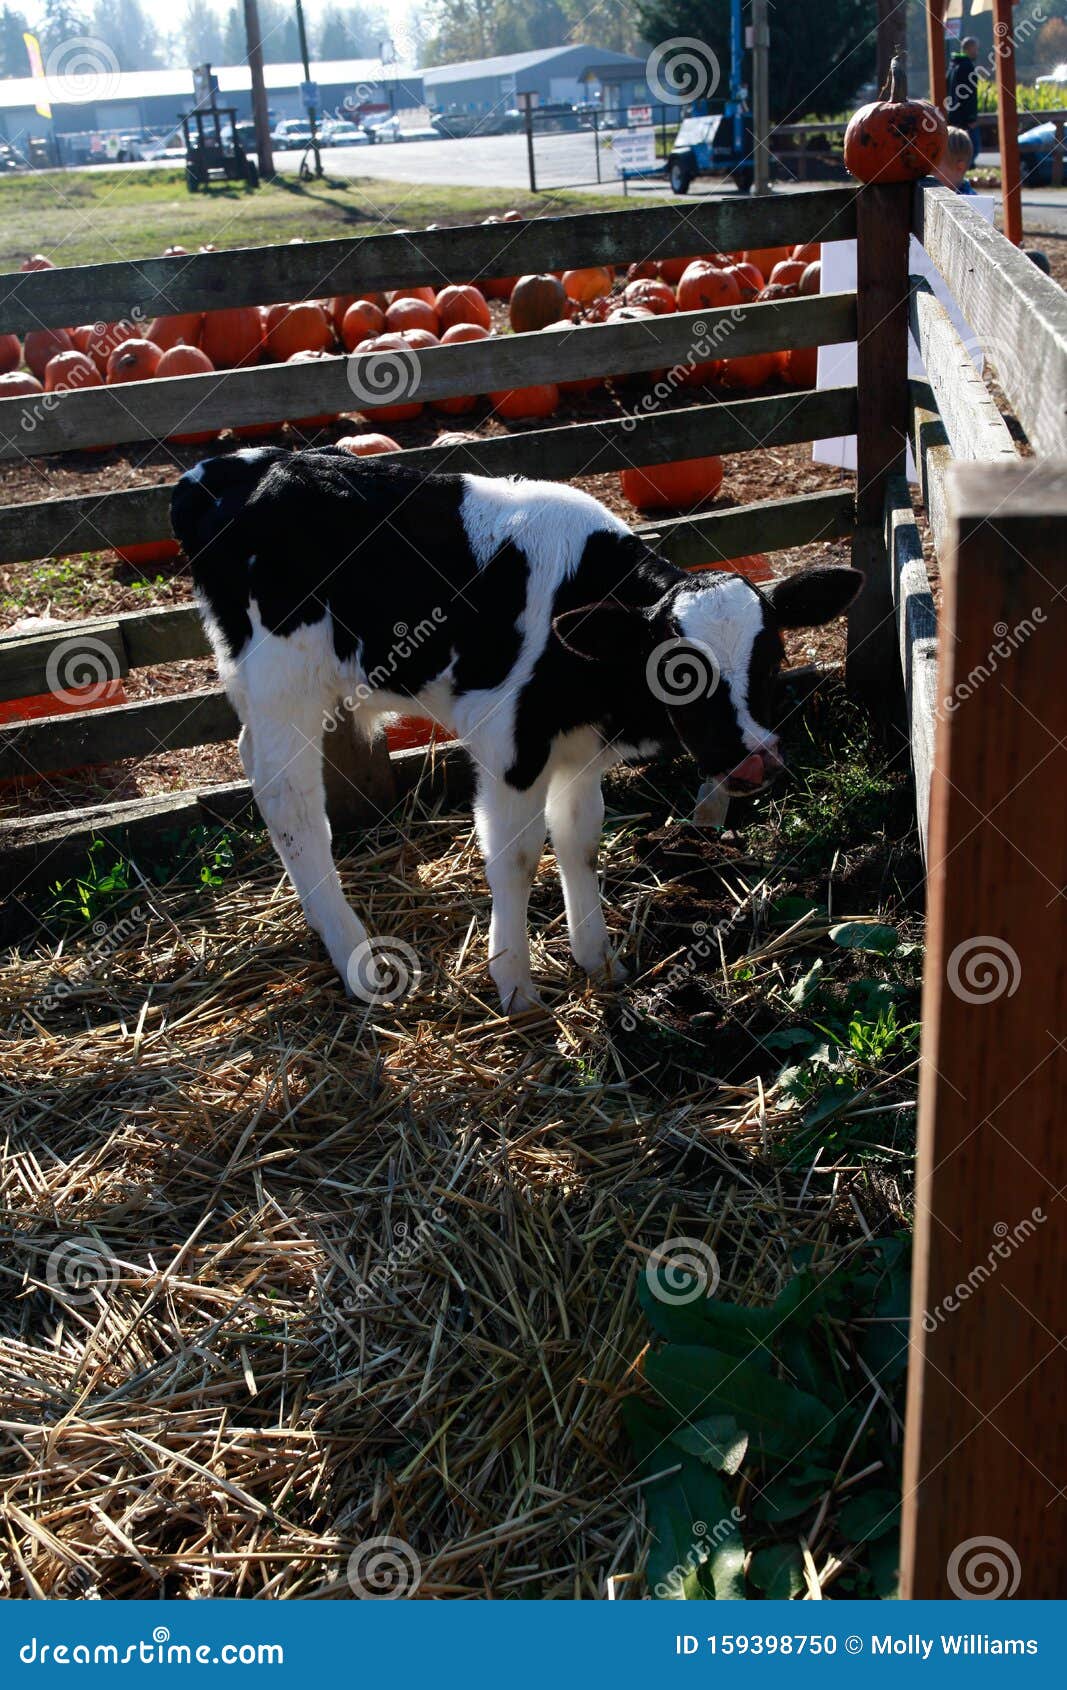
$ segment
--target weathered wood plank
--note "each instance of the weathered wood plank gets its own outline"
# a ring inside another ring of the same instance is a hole
[[[936,697],[937,627],[936,614],[908,484],[903,477],[892,477],[887,487],[885,514],[885,541],[897,618],[897,632],[904,685],[918,825],[924,858],[927,850],[930,781],[933,761]]]
[[[933,541],[935,553],[941,559],[947,539],[947,516],[946,483],[949,470],[954,460],[947,433],[928,384],[913,379],[909,384],[910,396],[910,433],[919,480],[920,493]]]
[[[664,397],[675,391],[682,371],[711,357],[843,342],[856,338],[856,295],[844,293],[674,314],[638,321],[563,332],[512,335],[420,351],[340,355],[305,365],[279,364],[250,369],[93,388],[61,394],[0,399],[0,459],[43,455],[81,447],[169,437],[175,434],[358,410],[377,400],[432,400],[564,380],[677,367],[679,378],[664,377]]]
[[[766,444],[790,444],[855,431],[856,389],[847,387],[730,401],[604,423],[590,423],[490,437],[466,446],[417,448],[396,455],[397,459],[436,468],[496,475],[513,474],[563,478],[690,456],[757,449]],[[172,485],[0,507],[0,563],[66,555],[170,535],[169,514]]]
[[[35,776],[91,764],[107,765],[125,759],[154,755],[162,751],[215,743],[236,737],[239,723],[221,686],[77,714],[42,718],[0,728],[0,780]]]
[[[0,276],[0,332],[99,320],[148,320],[162,314],[392,289],[408,285],[434,285],[603,263],[627,263],[650,255],[657,258],[852,237],[855,233],[855,188],[835,186],[786,195],[712,199],[611,213],[593,212],[565,217],[279,245]]]
[[[1067,691],[1062,683],[1067,630],[1067,463],[954,465],[949,481],[950,532],[942,573],[939,715],[931,798],[916,1208],[903,1495],[901,1596],[907,1600],[975,1596],[1047,1599],[1067,1596],[1067,1515],[1061,1489],[1067,1447],[1062,1402],[1067,1379],[1067,1290],[1058,1217],[1067,1171],[1063,1102],[1067,1089],[1067,811]],[[1011,629],[1006,654],[995,651],[999,628]]]
[[[208,786],[195,793],[167,794],[71,809],[0,824],[0,943],[10,943],[37,929],[39,920],[27,900],[45,887],[83,867],[86,849],[94,838],[104,838],[131,856],[151,849],[162,836],[199,825],[261,825],[249,783],[242,781]],[[421,748],[392,753],[388,759],[397,798],[406,797],[417,790],[424,805],[467,800],[471,787],[471,763],[459,745],[447,742],[429,753]]]
[[[850,489],[845,488],[779,500],[769,500],[711,513],[665,519],[659,523],[638,524],[635,529],[653,549],[680,567],[725,561],[755,553],[769,552],[850,535],[854,526],[854,498]]]
[[[1048,456],[1067,455],[1067,294],[967,204],[967,199],[940,188],[916,190],[913,230],[956,297],[965,318],[979,338],[997,374],[998,380],[1036,453]]]
[[[87,686],[97,686],[124,676],[130,668],[119,619],[108,617],[36,634],[0,634],[0,701],[4,702]]]
[[[856,527],[852,545],[852,564],[865,573],[864,585],[848,610],[847,685],[884,724],[891,715],[897,692],[893,604],[884,540],[884,503],[889,478],[903,473],[909,416],[907,379],[908,269],[911,191],[903,184],[866,184],[857,200],[857,390],[858,394]]]
[[[961,461],[1016,461],[1018,455],[1010,433],[994,399],[947,312],[923,277],[911,277],[909,321],[922,355],[929,384],[956,458]]]
[[[122,614],[116,619],[123,639],[130,668],[134,669],[159,664],[199,658],[209,655],[210,651],[198,610],[193,603]]]

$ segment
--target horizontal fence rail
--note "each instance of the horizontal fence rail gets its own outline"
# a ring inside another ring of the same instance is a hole
[[[436,286],[561,268],[683,256],[709,250],[732,251],[809,241],[848,239],[856,233],[855,188],[850,185],[766,198],[716,200],[679,207],[667,205],[605,215],[594,212],[565,217],[270,246],[0,276],[0,332],[68,326],[91,320],[120,321],[139,314],[144,317],[392,289],[412,284]]]
[[[593,422],[491,437],[457,445],[414,448],[388,456],[427,469],[495,475],[514,474],[563,478],[697,456],[758,449],[770,445],[792,444],[855,432],[856,389],[841,387],[710,404],[603,422]],[[169,510],[173,484],[0,507],[0,562],[14,562],[129,545],[170,535]]]
[[[934,400],[943,421],[956,458],[965,461],[1015,460],[1018,455],[1011,434],[973,359],[948,314],[924,278],[911,277],[910,326],[921,353]]]
[[[967,204],[967,199],[941,188],[916,190],[913,227],[915,234],[947,284],[995,368],[999,382],[1035,451],[1044,456],[1067,455],[1067,294]]]
[[[0,460],[255,423],[279,422],[307,415],[374,408],[369,395],[426,401],[566,380],[644,372],[724,357],[851,341],[856,335],[856,295],[844,292],[681,313],[560,332],[510,335],[418,351],[339,355],[300,365],[288,364],[98,387],[58,394],[0,399]]]

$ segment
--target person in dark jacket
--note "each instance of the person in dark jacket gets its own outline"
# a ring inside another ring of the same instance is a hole
[[[978,121],[978,103],[977,86],[979,73],[977,68],[978,42],[973,36],[962,39],[959,51],[951,55],[948,63],[945,114],[950,123],[967,131],[971,139],[973,150],[973,160],[977,158],[981,143],[981,133]]]

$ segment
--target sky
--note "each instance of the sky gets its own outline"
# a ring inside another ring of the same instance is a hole
[[[163,34],[169,34],[174,30],[178,16],[185,11],[183,0],[141,0],[142,5]],[[420,9],[414,0],[388,0],[382,10],[388,10],[390,16],[399,19]],[[19,0],[19,8],[34,28],[44,13],[40,0]],[[332,3],[344,7],[345,0],[304,0],[305,17],[310,20]],[[235,3],[239,4],[241,0],[208,0],[215,10],[224,16]],[[91,13],[93,0],[85,0],[85,11]]]

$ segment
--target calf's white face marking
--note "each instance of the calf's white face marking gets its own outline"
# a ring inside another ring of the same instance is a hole
[[[725,576],[706,585],[679,593],[674,602],[674,616],[684,638],[709,649],[718,663],[721,684],[726,687],[736,715],[744,745],[750,751],[777,749],[778,736],[756,722],[749,709],[749,688],[752,659],[756,641],[766,625],[763,601],[741,576]]]

